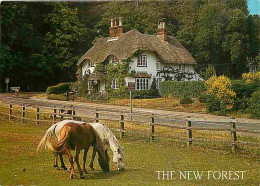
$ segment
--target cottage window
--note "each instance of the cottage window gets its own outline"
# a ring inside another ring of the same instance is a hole
[[[94,67],[95,65],[91,60],[89,63],[89,67]]]
[[[92,90],[93,86],[93,81],[88,81],[88,90]]]
[[[136,90],[148,90],[148,85],[149,81],[148,78],[136,78],[136,88],[135,86]]]
[[[185,65],[181,64],[180,64],[178,69],[180,69],[178,70],[184,72],[185,70]]]
[[[112,56],[112,64],[116,64],[120,61],[115,57],[117,56]]]
[[[117,89],[118,87],[117,83],[117,79],[113,79],[111,85],[112,90],[113,89]]]
[[[162,82],[162,78],[157,78],[156,81],[156,88],[159,89],[160,89],[160,87]]]
[[[156,64],[156,70],[159,71],[161,70],[161,66],[159,61],[157,61]]]
[[[137,61],[137,67],[147,67],[147,55],[140,55],[142,56],[138,56]]]

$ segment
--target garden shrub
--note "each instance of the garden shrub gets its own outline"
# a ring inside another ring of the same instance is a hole
[[[236,93],[236,97],[239,98],[247,98],[251,97],[251,94],[256,91],[256,90],[260,88],[259,84],[255,83],[253,83],[249,84],[242,80],[233,80],[231,81],[232,85],[232,90]]]
[[[249,113],[250,111],[251,116],[255,117],[260,118],[260,90],[256,91],[252,94],[251,100],[250,98]]]
[[[48,87],[46,93],[48,94],[46,95],[53,94],[60,94],[65,93],[70,90],[70,84],[72,83],[60,83],[57,85]]]
[[[160,88],[161,95],[165,97],[170,95],[175,98],[187,97],[194,98],[199,96],[202,91],[203,93],[206,89],[205,84],[204,86],[204,81],[163,81],[161,85],[161,90]]]
[[[67,101],[67,96],[64,94],[47,94],[47,98],[52,100],[56,100]]]
[[[227,105],[232,105],[236,96],[236,94],[231,88],[231,83],[230,79],[224,76],[218,76],[220,77],[214,76],[210,77],[205,83],[207,87],[207,94],[208,94],[206,102],[206,108],[207,112],[220,111],[220,114],[225,115],[226,115],[226,109]]]
[[[230,79],[224,76],[218,76],[220,77],[214,76],[210,77],[205,83],[207,87],[207,93],[211,95],[214,95],[216,99],[220,100],[223,103],[230,105],[234,102],[234,98],[236,97],[236,93],[232,90],[231,82]]]
[[[192,99],[188,97],[185,97],[180,100],[180,104],[192,104],[193,102],[193,100]]]
[[[200,102],[201,103],[206,103],[207,93],[206,92],[202,92],[199,96],[198,99]]]
[[[232,80],[232,88],[236,94],[236,99],[234,100],[234,104],[233,109],[236,110],[244,111],[248,108],[249,104],[249,100],[253,92],[254,92],[259,89],[259,85],[256,83],[251,83],[249,84],[242,80]]]
[[[260,81],[260,70],[259,72],[251,73],[244,73],[242,74],[242,78],[244,79],[246,83],[250,84],[254,83],[258,83],[259,85]]]
[[[206,104],[206,112],[209,113],[217,111],[220,111],[221,109],[221,101],[218,99],[213,95],[208,94],[207,93],[205,102]]]

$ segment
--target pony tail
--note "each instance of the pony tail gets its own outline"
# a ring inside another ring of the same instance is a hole
[[[68,148],[68,143],[70,135],[69,136],[71,128],[70,126],[66,126],[68,127],[64,128],[60,131],[61,135],[61,139],[60,142],[58,142],[57,146],[54,147],[54,150],[58,153],[63,153],[66,149],[67,146]],[[65,131],[65,132],[62,131],[66,130]]]
[[[45,134],[39,143],[37,147],[36,153],[37,152],[39,152],[41,150],[54,150],[54,149],[51,143],[51,138],[53,134],[54,136],[54,130],[56,126],[57,125],[52,125],[46,132]]]

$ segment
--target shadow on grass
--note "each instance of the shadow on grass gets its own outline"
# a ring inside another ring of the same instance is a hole
[[[101,170],[89,171],[89,173],[87,174],[85,174],[85,179],[88,180],[105,179],[112,178],[123,174],[128,172],[139,171],[139,169],[133,169],[129,168],[131,169],[127,169],[123,171],[113,170],[112,170],[109,172],[103,173],[105,172],[99,171]],[[79,175],[77,171],[76,172],[76,178],[74,179],[78,180],[82,180],[79,177]]]

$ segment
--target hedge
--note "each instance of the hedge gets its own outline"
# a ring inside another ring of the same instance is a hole
[[[47,98],[51,100],[56,100],[67,101],[67,96],[63,94],[47,94]]]
[[[199,96],[202,92],[206,91],[206,88],[204,84],[204,81],[165,81],[161,83],[160,91],[162,96],[168,96],[170,95],[174,97],[174,98],[187,97],[194,98]]]
[[[245,81],[241,80],[233,80],[231,81],[232,85],[232,90],[236,93],[236,97],[239,98],[247,98],[251,97],[252,93],[259,89],[260,87],[259,85],[255,83],[251,84],[245,83]]]
[[[260,90],[256,91],[252,94],[252,96],[250,100],[249,110],[250,114],[254,117],[260,118]]]
[[[46,93],[48,94],[46,95],[55,94],[61,94],[65,93],[70,90],[71,83],[60,83],[57,85],[48,87]]]

